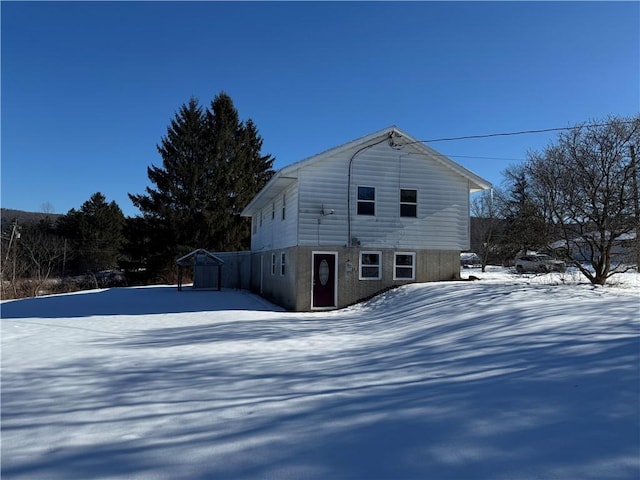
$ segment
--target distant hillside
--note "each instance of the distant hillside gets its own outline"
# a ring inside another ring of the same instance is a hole
[[[5,232],[16,219],[19,225],[24,225],[35,224],[48,217],[55,222],[62,214],[35,212],[29,212],[11,209],[1,208],[0,211],[0,220],[1,226],[0,231]]]

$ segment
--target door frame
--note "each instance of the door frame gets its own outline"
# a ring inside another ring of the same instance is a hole
[[[311,296],[310,294],[311,302],[311,310],[329,310],[337,308],[338,304],[338,251],[311,251],[311,277],[310,281],[311,287]],[[314,306],[314,289],[315,267],[315,255],[333,255],[334,259],[334,297],[333,306],[318,307]]]

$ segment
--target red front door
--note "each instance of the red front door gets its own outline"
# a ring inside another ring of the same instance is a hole
[[[336,307],[336,253],[313,253],[313,277],[312,300],[312,308]]]

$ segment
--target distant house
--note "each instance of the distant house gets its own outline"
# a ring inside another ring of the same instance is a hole
[[[408,283],[444,280],[459,278],[461,251],[469,249],[469,196],[471,192],[490,188],[490,183],[395,127],[390,127],[344,144],[281,169],[244,209],[241,215],[252,218],[251,261],[251,289],[290,310],[303,311],[339,308],[375,294],[389,287]]]
[[[574,260],[578,262],[587,262],[599,256],[598,250],[593,248],[593,243],[600,243],[600,233],[594,231],[573,238],[568,242],[564,240],[558,240],[550,245],[550,249],[561,254],[567,254]],[[613,239],[611,251],[611,261],[617,264],[632,264],[636,263],[636,231],[632,230],[618,236]],[[607,231],[604,236],[607,240],[611,237],[611,233]]]

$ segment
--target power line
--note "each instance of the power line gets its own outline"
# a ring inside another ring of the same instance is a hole
[[[511,161],[516,161],[520,162],[525,160],[521,158],[492,157],[472,155],[460,155],[442,154],[447,157],[458,158],[462,158],[477,159],[488,160]]]
[[[609,125],[611,123],[605,123],[601,124],[588,124],[580,126],[551,128],[519,131],[513,132],[505,132],[488,134],[453,137],[448,137],[424,140],[419,140],[411,143],[430,143],[444,141],[448,141],[472,139],[489,138],[493,137],[521,135],[525,134],[544,133],[558,131],[579,129],[585,127],[600,127]],[[624,124],[634,123],[634,121],[623,121]]]

